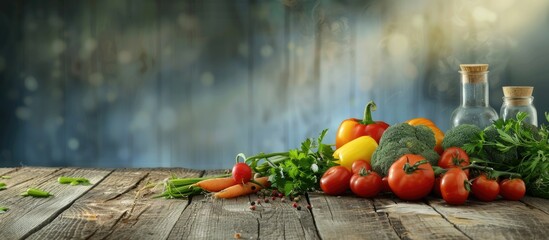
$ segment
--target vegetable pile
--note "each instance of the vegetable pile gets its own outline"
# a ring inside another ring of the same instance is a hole
[[[170,179],[165,185],[165,192],[159,196],[168,198],[185,197],[210,192],[215,198],[230,198],[256,193],[263,196],[263,201],[269,201],[268,196],[293,199],[311,191],[322,191],[328,195],[342,195],[350,192],[360,197],[371,198],[385,192],[389,192],[404,200],[419,200],[431,194],[442,198],[449,204],[458,205],[466,203],[471,196],[481,201],[493,201],[501,198],[509,200],[520,200],[527,192],[535,196],[549,198],[549,141],[549,130],[545,125],[538,128],[523,123],[526,114],[519,114],[516,119],[504,121],[500,119],[484,130],[472,125],[460,125],[444,133],[430,119],[416,118],[392,125],[372,119],[372,110],[376,110],[376,104],[370,101],[365,108],[363,119],[350,118],[342,121],[336,133],[335,146],[324,143],[327,129],[323,130],[316,139],[309,138],[302,142],[300,147],[287,152],[263,153],[248,157],[241,153],[237,155],[237,161],[232,170],[232,175],[209,179]],[[251,204],[250,209],[254,210],[257,206]]]
[[[521,112],[517,114],[516,119],[510,119],[506,121],[501,119],[496,121],[490,126],[483,130],[478,132],[472,139],[463,145],[464,149],[472,156],[478,157],[483,165],[493,168],[497,170],[515,172],[519,174],[525,182],[528,193],[538,197],[549,198],[549,129],[545,124],[538,128],[523,121],[527,118],[527,114]],[[549,122],[549,114],[545,113],[546,118]]]
[[[160,183],[149,184],[146,188],[163,186],[163,191],[154,197],[175,198],[186,198],[201,194],[207,194],[215,198],[226,199],[255,194],[261,198],[250,202],[249,210],[255,210],[263,204],[278,198],[284,203],[287,198],[295,209],[300,210],[302,195],[312,191],[321,191],[328,195],[342,195],[352,193],[358,197],[372,198],[382,193],[392,194],[404,200],[414,201],[422,199],[431,194],[453,205],[466,204],[471,197],[481,201],[494,201],[500,199],[519,201],[527,193],[533,196],[549,198],[549,128],[546,124],[538,127],[523,122],[528,116],[524,113],[517,114],[516,119],[498,120],[484,130],[472,125],[459,125],[444,133],[431,120],[424,118],[416,118],[390,125],[382,121],[373,121],[372,111],[377,109],[374,102],[369,102],[365,107],[363,119],[350,118],[342,121],[336,133],[335,144],[325,144],[327,129],[321,132],[318,137],[305,139],[298,148],[286,152],[262,153],[248,157],[241,153],[236,156],[236,162],[230,173],[212,177],[180,178],[173,176]],[[90,185],[90,181],[82,177],[58,177],[59,184]],[[52,193],[36,188],[29,188],[22,196],[51,197]],[[0,182],[0,190],[7,189],[6,184]],[[549,114],[545,113],[546,119],[549,123]],[[0,208],[1,213],[8,208]],[[307,209],[313,208],[307,204]]]

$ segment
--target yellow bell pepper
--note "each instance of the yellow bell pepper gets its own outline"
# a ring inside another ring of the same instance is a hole
[[[347,169],[351,170],[352,164],[357,160],[364,160],[370,164],[371,157],[378,145],[376,141],[372,137],[368,136],[362,136],[351,141],[345,144],[334,152],[333,157],[337,159],[336,163],[347,168]]]

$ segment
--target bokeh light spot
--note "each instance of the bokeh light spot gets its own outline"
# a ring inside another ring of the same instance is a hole
[[[128,63],[132,60],[132,56],[131,52],[127,51],[120,51],[118,54],[118,59],[119,63],[123,64],[127,64]]]
[[[33,77],[32,76],[28,76],[27,78],[26,76],[24,83],[27,90],[32,91],[36,91],[38,88],[38,84],[37,80]]]
[[[202,73],[200,80],[203,86],[209,87],[209,86],[213,85],[215,79],[214,75],[210,72],[206,72]]]
[[[73,151],[78,150],[80,144],[78,140],[79,139],[74,138],[70,138],[67,143],[68,148]]]
[[[25,107],[20,107],[16,108],[16,117],[20,119],[21,120],[29,120],[32,115],[31,110],[29,108]]]
[[[263,45],[261,48],[260,53],[262,57],[266,58],[270,57],[273,53],[274,50],[273,50],[272,46],[268,45]]]

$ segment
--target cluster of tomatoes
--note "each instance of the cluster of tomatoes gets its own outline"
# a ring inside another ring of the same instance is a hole
[[[375,196],[383,190],[383,182],[382,178],[378,173],[371,171],[371,166],[366,160],[357,160],[352,165],[352,170],[342,166],[335,166],[330,168],[325,172],[320,181],[320,187],[327,195],[340,195],[344,193],[349,189],[358,196],[370,198]]]
[[[526,189],[524,181],[519,178],[505,178],[498,182],[498,176],[503,174],[499,172],[488,169],[485,171],[476,171],[473,178],[468,168],[470,164],[469,157],[464,150],[458,147],[452,147],[446,149],[443,153],[438,163],[438,166],[448,170],[440,176],[436,177],[433,190],[436,195],[442,197],[447,203],[456,205],[463,204],[468,199],[470,192],[477,199],[483,201],[494,201],[500,196],[508,200],[520,200],[526,194]]]
[[[447,203],[457,205],[464,204],[471,193],[478,199],[482,201],[493,201],[501,195],[504,199],[513,200],[520,200],[525,194],[526,189],[524,182],[518,178],[512,179],[508,178],[498,181],[496,172],[475,171],[475,177],[470,178],[470,165],[469,158],[465,151],[457,147],[452,147],[444,151],[435,169],[421,155],[405,154],[392,164],[386,176],[382,178],[378,173],[371,171],[371,166],[367,161],[359,160],[354,162],[351,170],[341,166],[332,167],[326,171],[320,181],[320,187],[327,195],[343,195],[349,188],[356,196],[371,198],[383,191],[392,192],[398,197],[404,200],[420,200],[432,192],[436,195],[443,198]],[[436,175],[435,170],[443,173]]]

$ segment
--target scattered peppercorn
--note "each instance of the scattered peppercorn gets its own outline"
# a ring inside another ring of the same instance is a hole
[[[249,202],[250,205],[253,206],[256,204],[255,201],[253,201]]]
[[[269,203],[269,199],[267,197],[264,201],[265,203]]]
[[[297,206],[297,210],[301,210],[301,206]]]
[[[256,209],[256,206],[250,206],[249,209],[253,211],[254,210]]]
[[[312,207],[311,205],[307,205],[307,207],[309,210],[313,208]]]
[[[235,239],[241,239],[241,234],[239,233],[235,233],[234,236]]]
[[[298,207],[298,205],[295,201],[292,205],[294,208]]]

